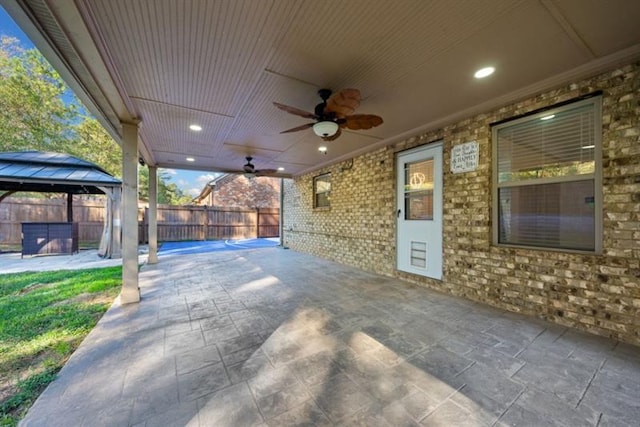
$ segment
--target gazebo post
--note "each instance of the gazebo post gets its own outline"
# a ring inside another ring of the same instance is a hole
[[[122,162],[123,166],[122,179],[122,239],[123,281],[120,299],[122,304],[140,302],[140,293],[138,283],[138,179],[138,122],[130,123],[122,122],[123,133],[122,150]]]
[[[71,193],[67,193],[67,211],[66,216],[69,223],[73,222],[73,194]]]

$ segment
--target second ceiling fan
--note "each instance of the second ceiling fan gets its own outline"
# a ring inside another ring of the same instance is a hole
[[[315,108],[313,113],[275,102],[273,104],[278,108],[289,113],[302,117],[316,120],[316,122],[310,123],[280,132],[287,133],[300,131],[312,128],[316,134],[326,141],[336,140],[341,134],[341,129],[364,130],[378,126],[384,122],[380,116],[368,114],[353,114],[360,104],[361,97],[359,89],[344,89],[334,94],[328,89],[320,89],[318,93],[322,100]]]
[[[243,170],[245,174],[251,177],[256,176],[266,176],[275,174],[278,171],[275,169],[270,169],[256,170],[254,165],[251,163],[254,157],[250,156],[246,156],[247,163],[243,166]]]

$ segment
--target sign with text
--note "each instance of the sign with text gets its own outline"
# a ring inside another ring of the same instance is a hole
[[[479,156],[479,146],[476,140],[466,143],[460,144],[453,147],[451,153],[451,173],[460,173],[474,171],[477,169]]]

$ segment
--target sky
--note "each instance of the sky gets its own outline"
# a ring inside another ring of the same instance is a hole
[[[176,183],[181,190],[194,197],[199,195],[205,184],[215,178],[215,174],[207,171],[195,171],[171,169],[158,169],[161,174],[163,171],[171,177],[171,182]],[[26,35],[17,25],[0,5],[0,36],[6,36],[13,37],[19,40],[22,47],[27,49],[34,48],[34,45]]]
[[[165,172],[171,176],[171,181],[177,184],[179,188],[193,197],[198,196],[206,184],[217,176],[215,173],[208,171],[192,171],[188,170],[166,169],[159,168],[159,172]]]

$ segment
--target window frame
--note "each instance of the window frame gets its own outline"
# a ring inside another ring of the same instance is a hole
[[[329,172],[318,175],[313,178],[313,209],[329,209],[331,206],[330,198],[331,192],[331,173]],[[329,186],[329,190],[319,192],[317,186],[318,181],[322,181],[328,182]],[[319,195],[326,195],[326,204],[320,204],[318,198]]]
[[[583,99],[562,103],[558,105],[535,111],[520,117],[491,124],[492,150],[492,239],[492,244],[499,247],[518,248],[532,250],[540,250],[560,252],[588,254],[602,254],[603,232],[602,146],[602,96],[598,93]],[[539,178],[516,181],[499,182],[499,175],[498,130],[527,122],[539,120],[543,117],[584,106],[589,104],[593,104],[594,126],[595,131],[594,138],[594,174],[577,175],[549,178]],[[499,192],[500,188],[509,188],[583,181],[592,180],[594,187],[594,250],[585,250],[556,247],[537,246],[500,242],[500,223]]]

